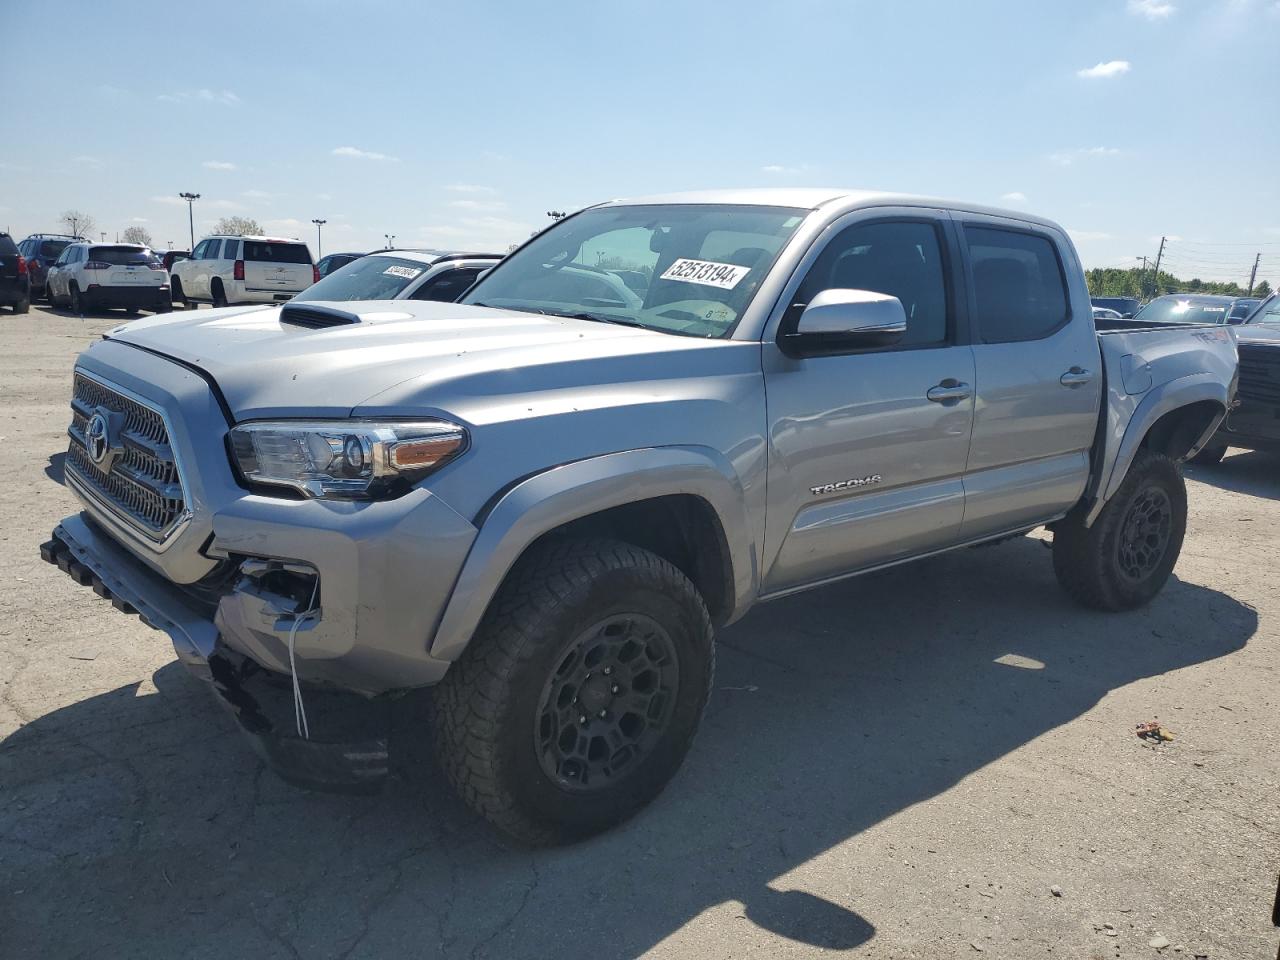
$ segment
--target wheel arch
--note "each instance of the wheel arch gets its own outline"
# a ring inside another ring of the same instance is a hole
[[[1192,377],[1182,378],[1160,385],[1145,396],[1134,412],[1118,446],[1101,492],[1090,508],[1087,521],[1090,525],[1121,485],[1139,449],[1149,449],[1181,462],[1193,456],[1211,439],[1228,410],[1230,388],[1212,374],[1205,373]]]
[[[467,645],[500,587],[516,564],[549,537],[571,536],[612,537],[648,549],[667,559],[684,572],[702,592],[716,624],[728,623],[745,612],[758,583],[757,554],[749,535],[743,487],[731,466],[717,451],[698,447],[661,447],[610,454],[555,467],[518,482],[499,496],[478,524],[479,531],[456,582],[431,645],[432,657],[454,661]]]

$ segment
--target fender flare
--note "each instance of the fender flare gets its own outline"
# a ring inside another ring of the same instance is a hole
[[[1169,413],[1201,401],[1213,401],[1221,407],[1221,414],[1213,418],[1192,447],[1193,454],[1211,438],[1228,411],[1229,405],[1229,388],[1209,372],[1166,382],[1149,392],[1135,410],[1123,435],[1106,481],[1088,513],[1086,523],[1091,525],[1106,504],[1115,494],[1123,482],[1139,448],[1154,424]]]
[[[613,453],[554,467],[525,479],[504,493],[485,517],[457,579],[430,648],[431,657],[452,662],[460,656],[479,625],[491,601],[520,555],[539,537],[563,524],[613,507],[663,496],[689,494],[706,500],[718,516],[728,549],[733,595],[733,619],[748,607],[758,584],[758,562],[748,523],[745,494],[740,479],[725,456],[709,448],[672,446]]]

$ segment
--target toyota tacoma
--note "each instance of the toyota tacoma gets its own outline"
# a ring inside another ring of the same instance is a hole
[[[503,830],[530,843],[557,843],[617,824],[656,796],[684,760],[712,686],[714,632],[761,602],[932,554],[1049,528],[1055,574],[1074,600],[1098,610],[1128,610],[1151,601],[1167,581],[1184,539],[1187,504],[1179,463],[1197,454],[1233,403],[1237,357],[1231,330],[1211,325],[1094,320],[1079,257],[1059,225],[1025,214],[897,195],[808,189],[712,192],[603,203],[563,219],[500,262],[458,302],[314,302],[234,308],[140,319],[113,330],[80,355],[74,368],[65,481],[82,504],[40,548],[44,559],[171,638],[178,657],[216,690],[272,767],[298,783],[357,789],[374,787],[388,771],[387,738],[311,728],[306,709],[331,692],[385,702],[429,686],[429,726],[442,769],[467,803]]]

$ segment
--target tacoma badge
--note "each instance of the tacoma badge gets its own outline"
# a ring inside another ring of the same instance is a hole
[[[881,475],[876,474],[860,478],[853,478],[833,483],[811,487],[810,492],[818,496],[843,490],[856,488],[881,482]]]

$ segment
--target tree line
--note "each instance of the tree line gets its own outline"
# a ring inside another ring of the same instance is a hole
[[[91,240],[98,227],[93,216],[78,210],[67,210],[59,218],[59,223],[68,235]],[[237,216],[221,218],[216,225],[212,233],[220,235],[263,235],[263,229],[255,219]],[[151,233],[143,226],[135,224],[128,227],[118,235],[121,242],[140,244],[155,248]]]
[[[1215,294],[1242,297],[1246,296],[1265,297],[1273,291],[1266,279],[1254,286],[1251,294],[1235,282],[1204,281],[1199,278],[1184,280],[1162,270],[1158,274],[1137,267],[1133,268],[1095,268],[1085,272],[1091,297],[1134,297],[1145,299],[1166,294],[1179,293]]]

